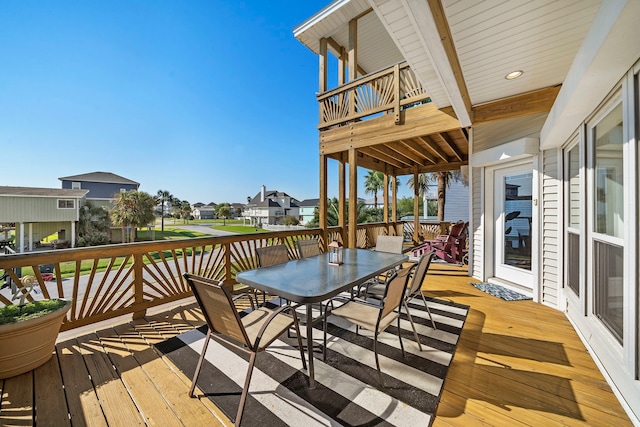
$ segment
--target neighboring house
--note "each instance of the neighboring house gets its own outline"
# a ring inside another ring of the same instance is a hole
[[[469,199],[470,201],[469,187],[461,181],[452,181],[446,189],[444,212],[444,216],[443,220],[451,223],[455,223],[460,220],[465,222],[469,221]],[[434,201],[437,205],[437,183],[429,184],[426,192],[424,196],[425,207],[429,200]],[[429,216],[427,220],[437,220],[437,216]]]
[[[15,224],[15,246],[18,252],[31,251],[44,238],[57,232],[59,240],[69,240],[71,247],[75,246],[76,223],[79,219],[79,208],[89,190],[18,187],[0,186],[0,224]]]
[[[299,220],[301,225],[305,225],[309,222],[313,221],[315,214],[316,210],[319,205],[319,199],[318,198],[314,199],[306,199],[298,203],[299,209]]]
[[[269,190],[263,185],[260,192],[249,201],[245,207],[242,216],[250,220],[252,224],[262,224],[267,225],[282,224],[285,217],[290,216],[297,218],[299,217],[299,208],[298,201],[287,194],[276,190]]]
[[[532,295],[535,301],[566,313],[634,423],[640,426],[640,270],[638,263],[640,152],[639,145],[640,113],[640,0],[570,2],[534,0],[524,2],[470,1],[337,0],[294,29],[294,36],[320,57],[320,87],[315,89],[320,106],[321,194],[326,186],[327,161],[335,158],[344,177],[346,163],[353,178],[353,164],[395,176],[458,169],[469,178],[469,274],[478,280],[497,282]],[[327,86],[327,67],[333,63],[348,69],[337,72],[338,90]],[[394,91],[376,96],[385,79],[396,82]],[[356,229],[348,231],[348,245],[356,245]],[[356,179],[349,179],[349,194],[355,194]],[[339,58],[329,62],[329,53]]]
[[[242,217],[242,213],[245,208],[245,205],[241,203],[231,203],[230,206],[231,213],[231,217],[235,219],[237,218],[241,218]]]
[[[215,219],[216,215],[215,211],[217,206],[216,204],[212,202],[206,205],[200,202],[192,205],[192,214],[195,219]]]
[[[58,178],[62,183],[62,189],[79,189],[88,190],[87,200],[92,201],[95,205],[110,208],[115,200],[115,195],[121,192],[135,190],[139,189],[140,184],[131,180],[109,172],[93,172],[89,173]]]

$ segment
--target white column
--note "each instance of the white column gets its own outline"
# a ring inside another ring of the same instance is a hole
[[[16,236],[16,240],[19,245],[19,249],[18,252],[20,253],[24,253],[25,232],[24,227],[24,223],[20,222],[19,232],[19,236]]]
[[[33,251],[33,225],[34,224],[30,223],[28,225],[28,234],[29,250],[30,252]]]
[[[71,246],[72,248],[75,247],[75,227],[76,225],[74,221],[71,221]]]

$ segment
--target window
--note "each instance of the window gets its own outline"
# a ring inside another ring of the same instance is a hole
[[[619,101],[591,126],[591,153],[593,160],[593,171],[591,182],[593,193],[591,210],[593,217],[591,228],[593,233],[591,242],[593,265],[592,271],[593,289],[592,309],[594,314],[621,344],[623,343],[624,283],[624,214],[623,147],[624,143],[623,132],[623,115],[622,102]]]
[[[75,207],[75,200],[73,199],[58,199],[58,209],[74,209]]]
[[[81,189],[81,183],[79,182],[72,182],[71,185],[71,189]]]

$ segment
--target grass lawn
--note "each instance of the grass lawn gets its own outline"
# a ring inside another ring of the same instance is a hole
[[[210,228],[218,230],[236,233],[241,234],[246,234],[260,232],[266,232],[270,231],[260,228],[256,228],[251,226],[235,225],[225,225],[227,226],[219,225],[211,226]]]

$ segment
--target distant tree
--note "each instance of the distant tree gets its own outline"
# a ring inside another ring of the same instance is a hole
[[[226,219],[230,217],[231,216],[231,212],[229,204],[225,203],[224,203],[217,206],[217,210],[216,210],[218,218],[223,218],[223,226],[226,226]]]
[[[170,209],[171,214],[174,219],[174,225],[175,223],[175,218],[181,218],[180,212],[181,208],[180,209],[181,203],[182,203],[180,199],[174,196],[171,196],[169,201]]]
[[[438,221],[444,221],[444,209],[446,201],[446,191],[450,186],[452,182],[459,182],[461,179],[461,174],[459,170],[453,171],[444,171],[426,174],[418,174],[418,195],[423,199],[426,193],[428,185],[437,182],[437,213]],[[413,177],[409,177],[407,184],[412,190],[414,187]]]
[[[397,206],[397,216],[401,218],[404,216],[414,215],[414,210],[413,197],[403,197],[398,199]],[[419,215],[423,215],[423,204],[421,199],[419,202]]]
[[[327,220],[328,226],[337,226],[339,222],[339,203],[338,199],[334,197],[334,198],[328,200],[327,211]],[[371,222],[373,221],[369,213],[370,209],[367,209],[364,201],[360,200],[356,206],[357,212],[357,224]],[[317,207],[314,211],[314,219],[305,225],[309,228],[315,228],[319,227],[319,211]],[[347,200],[346,205],[346,209],[347,221],[349,216],[349,203]]]
[[[146,192],[134,191],[129,191],[115,194],[115,205],[110,214],[112,222],[122,228],[122,243],[125,243],[126,237],[125,229],[131,226],[134,235],[137,227],[147,226],[155,220],[154,209],[156,205],[156,199]]]
[[[374,197],[374,208],[377,208],[377,196],[378,192],[384,190],[384,176],[381,172],[373,171],[369,171],[365,178],[364,188],[365,190],[365,194],[372,194]]]
[[[184,200],[180,202],[179,207],[179,213],[182,218],[184,223],[187,224],[191,216],[192,210],[191,204],[188,201]]]
[[[300,221],[296,217],[292,216],[286,216],[284,220],[284,225],[292,226],[299,225]]]
[[[165,190],[158,190],[157,195],[157,200],[161,207],[161,231],[164,232],[164,219],[165,207],[168,202],[173,198],[173,196],[169,191]]]
[[[111,224],[108,211],[101,206],[97,206],[90,201],[85,201],[79,209],[79,214],[77,232],[77,246],[94,246],[109,243],[108,231]]]

